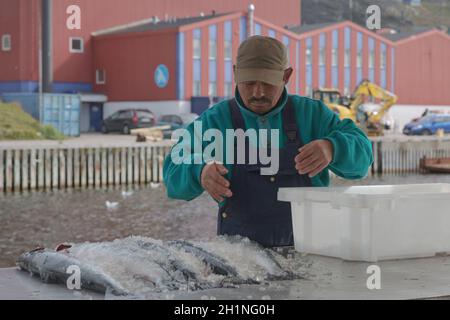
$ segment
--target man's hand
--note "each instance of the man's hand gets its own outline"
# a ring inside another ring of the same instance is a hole
[[[215,163],[211,163],[206,165],[203,169],[201,176],[201,185],[213,198],[219,202],[224,202],[224,197],[228,198],[232,196],[232,193],[230,189],[230,183],[222,176],[228,173],[228,170],[221,164]]]
[[[295,159],[296,164],[296,168],[301,175],[308,174],[310,178],[315,177],[319,173],[329,166],[329,165],[333,160],[333,146],[331,142],[327,140],[316,140],[306,145],[299,150],[299,155]]]

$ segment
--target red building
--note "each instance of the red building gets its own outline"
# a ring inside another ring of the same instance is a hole
[[[347,94],[351,93],[361,80],[368,79],[397,94],[400,104],[450,105],[449,77],[450,37],[437,30],[417,30],[413,33],[380,35],[348,21],[336,23],[301,26],[300,21],[300,0],[283,0],[283,6],[269,1],[217,1],[136,0],[125,2],[121,0],[53,0],[53,48],[54,92],[87,92],[101,94],[109,101],[105,106],[105,116],[123,107],[139,106],[152,109],[156,114],[191,111],[191,97],[228,97],[233,95],[234,87],[232,70],[239,44],[251,34],[260,34],[278,38],[288,47],[290,60],[295,73],[288,87],[291,93],[310,95],[313,89],[319,87],[334,87]],[[0,50],[0,92],[32,92],[37,90],[39,69],[38,48],[38,33],[40,0],[0,0],[0,34],[11,47]],[[77,5],[81,10],[81,29],[71,30],[65,25],[70,14],[66,9],[71,5]],[[86,100],[82,112],[82,121],[88,121],[89,108],[100,101]],[[250,2],[254,3],[256,8],[253,14],[247,11]]]
[[[301,6],[299,0],[282,0],[280,4],[274,6],[273,0],[182,0],[53,0],[53,50],[54,92],[64,92],[91,91],[95,75],[92,70],[93,56],[93,49],[92,32],[102,29],[149,19],[155,17],[162,21],[175,17],[182,18],[191,16],[210,15],[214,10],[217,14],[230,12],[245,11],[251,2],[257,7],[260,16],[282,26],[286,24],[300,24]],[[0,37],[10,36],[12,47],[10,51],[0,50],[0,92],[33,91],[37,90],[39,71],[39,33],[41,0],[0,0]],[[70,6],[77,6],[80,10],[80,29],[69,29],[66,22],[72,13]],[[81,45],[81,50],[74,49],[74,43],[77,48]]]

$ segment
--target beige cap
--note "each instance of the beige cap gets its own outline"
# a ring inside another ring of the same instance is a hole
[[[236,83],[240,83],[250,81],[260,81],[277,86],[282,85],[283,83],[284,72],[288,67],[287,49],[283,43],[273,38],[262,36],[254,36],[249,38],[240,45],[238,52],[235,74]]]

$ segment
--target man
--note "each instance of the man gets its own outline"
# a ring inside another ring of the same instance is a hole
[[[202,194],[205,190],[219,203],[218,234],[237,235],[245,236],[265,246],[293,246],[293,234],[291,218],[290,203],[277,201],[277,190],[282,187],[323,187],[329,185],[329,170],[346,179],[359,179],[365,177],[373,160],[371,144],[365,134],[350,120],[340,121],[336,114],[327,108],[322,102],[295,95],[288,95],[285,87],[294,72],[288,65],[287,48],[276,39],[260,36],[254,36],[243,42],[238,51],[237,63],[234,68],[237,89],[233,100],[221,102],[205,112],[198,120],[204,128],[218,129],[225,136],[228,129],[256,129],[279,130],[280,134],[279,141],[272,141],[268,144],[278,144],[278,154],[279,164],[277,173],[268,176],[261,174],[263,166],[260,162],[254,163],[228,163],[222,164],[217,162],[175,163],[171,154],[166,159],[164,165],[164,179],[169,197],[178,199],[191,200]],[[185,152],[184,159],[198,159],[202,157],[185,138],[173,148],[182,146]],[[193,140],[200,138],[193,123],[187,129]],[[227,147],[223,148],[225,153],[238,153],[243,151],[234,145],[234,151]],[[244,152],[249,154],[252,143],[247,141]],[[204,152],[205,143],[202,142]]]

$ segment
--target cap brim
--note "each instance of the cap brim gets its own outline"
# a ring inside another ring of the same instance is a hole
[[[265,69],[241,69],[237,68],[235,73],[236,83],[240,84],[239,83],[251,81],[259,81],[273,85],[278,86],[283,84],[284,71],[279,70]]]

